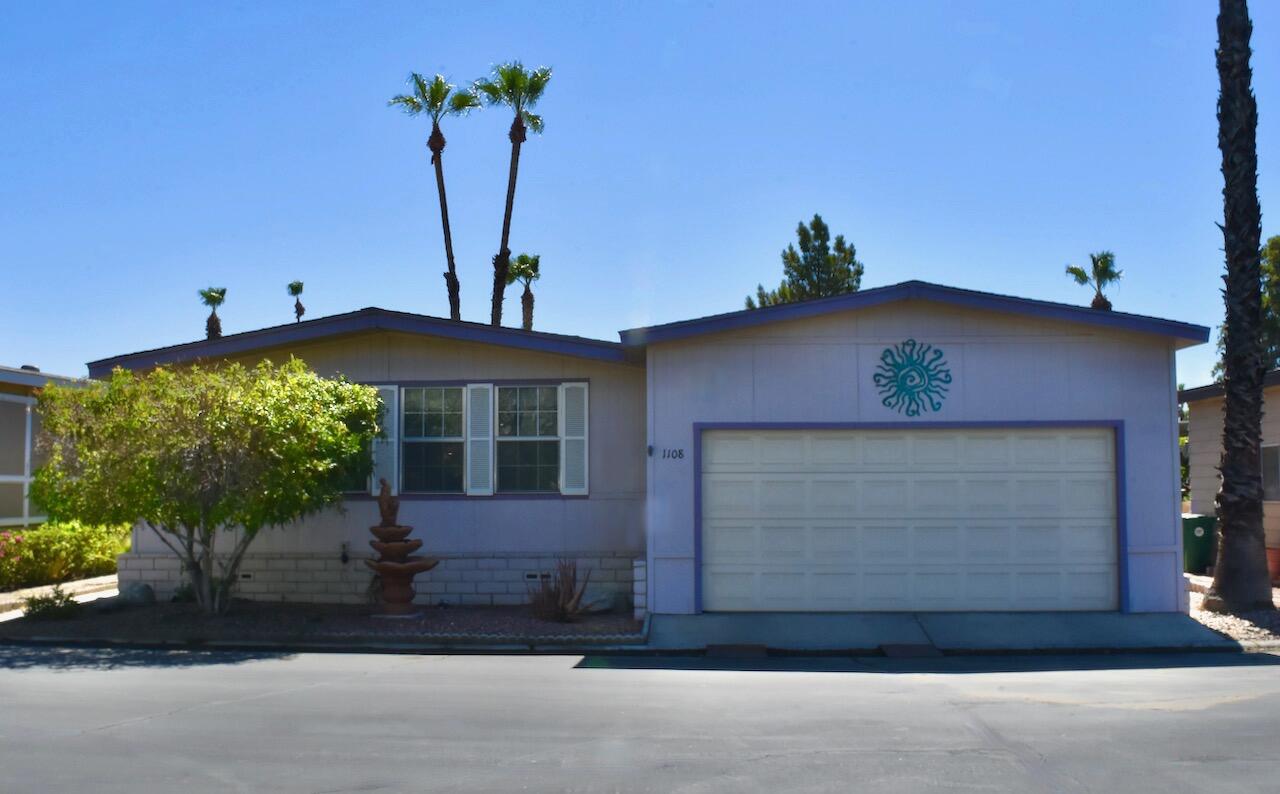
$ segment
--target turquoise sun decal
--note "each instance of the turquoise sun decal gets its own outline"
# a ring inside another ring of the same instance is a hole
[[[926,411],[939,411],[952,381],[952,376],[942,351],[929,344],[921,344],[912,338],[885,349],[882,353],[873,378],[884,406],[914,418]]]

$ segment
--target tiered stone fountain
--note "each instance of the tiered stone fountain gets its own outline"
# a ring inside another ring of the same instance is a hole
[[[376,538],[369,543],[380,555],[377,560],[367,560],[366,564],[380,576],[384,616],[411,616],[415,614],[413,603],[414,596],[413,579],[416,575],[433,569],[440,561],[436,558],[411,555],[421,547],[423,542],[418,539],[408,539],[413,527],[397,525],[399,499],[391,494],[388,482],[381,478],[378,500],[382,523],[369,529]]]

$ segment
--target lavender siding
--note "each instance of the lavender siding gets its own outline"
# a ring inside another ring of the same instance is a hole
[[[1094,421],[1123,424],[1124,526],[1127,536],[1120,560],[1128,575],[1127,607],[1133,611],[1174,611],[1183,607],[1177,488],[1174,341],[1167,337],[1060,321],[1012,316],[921,301],[908,301],[856,311],[832,314],[651,345],[648,350],[648,440],[656,449],[683,448],[685,457],[665,460],[658,452],[649,462],[647,513],[649,609],[663,613],[687,613],[696,610],[694,423],[752,422],[849,423],[900,422],[907,418],[882,406],[870,379],[884,347],[912,338],[943,348],[955,380],[941,412],[920,416],[919,422],[999,422]]]

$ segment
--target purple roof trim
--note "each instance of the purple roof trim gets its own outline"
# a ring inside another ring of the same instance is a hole
[[[1185,389],[1178,392],[1178,402],[1187,403],[1224,396],[1225,388],[1222,381],[1202,386]],[[1263,382],[1264,389],[1280,385],[1280,369],[1272,369],[1265,374]]]
[[[776,322],[806,318],[838,311],[868,308],[892,302],[914,299],[933,301],[975,309],[1012,313],[1166,336],[1198,344],[1208,341],[1209,331],[1207,327],[1164,319],[962,289],[917,281],[906,282],[833,297],[751,310],[746,310],[660,325],[620,331],[621,342],[629,347],[672,341],[710,333],[733,330]]]
[[[391,331],[434,336],[619,363],[631,361],[620,343],[571,336],[493,327],[485,324],[453,321],[429,316],[398,312],[371,307],[348,313],[230,335],[214,340],[204,340],[106,358],[88,363],[90,378],[102,377],[116,367],[129,369],[231,356],[255,350],[362,332]]]

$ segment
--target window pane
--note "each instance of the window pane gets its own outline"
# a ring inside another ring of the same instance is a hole
[[[499,492],[559,492],[559,441],[503,441],[498,443],[498,480],[497,487]]]
[[[517,455],[517,451],[518,442],[501,442],[497,444],[498,452],[497,457],[499,466],[515,466],[518,462]]]
[[[1280,501],[1280,447],[1262,447],[1262,464],[1263,498],[1267,501]]]
[[[424,416],[419,413],[414,414],[405,414],[404,428],[403,432],[406,437],[419,437],[423,435],[424,431]]]
[[[537,389],[534,387],[521,387],[519,390],[519,407],[520,411],[536,410],[537,404]]]
[[[461,492],[463,472],[463,444],[459,442],[410,442],[402,444],[402,490],[406,492]]]
[[[517,407],[517,398],[518,390],[507,387],[502,387],[498,389],[498,407],[499,411],[515,411]]]
[[[498,417],[498,434],[501,436],[512,436],[516,435],[516,419],[517,415],[513,412],[499,412]]]
[[[461,414],[463,401],[462,392],[461,388],[444,389],[444,410],[448,412]]]
[[[548,412],[543,411],[538,414],[538,420],[537,435],[544,436],[557,436],[557,415],[554,411]]]
[[[417,388],[409,388],[404,390],[404,410],[407,412],[422,412],[424,403],[423,389]]]
[[[440,412],[443,407],[443,390],[439,389],[429,389],[426,393],[426,410],[430,412]]]
[[[543,410],[555,410],[557,407],[557,389],[554,387],[539,387],[538,409]]]
[[[443,417],[439,414],[434,414],[428,413],[426,417],[425,431],[424,435],[428,437],[440,437],[443,433]]]
[[[454,413],[444,415],[444,420],[443,435],[447,437],[460,437],[463,435],[462,430],[462,417],[460,413]]]
[[[537,436],[537,416],[536,412],[528,411],[522,411],[519,415],[518,430],[517,434],[520,436]]]

